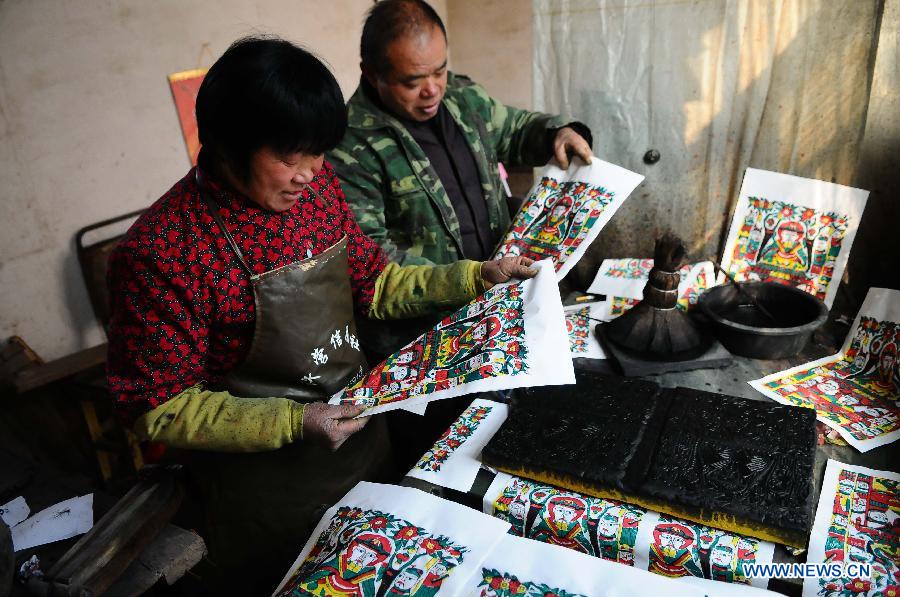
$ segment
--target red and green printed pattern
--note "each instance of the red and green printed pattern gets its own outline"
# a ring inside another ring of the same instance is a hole
[[[481,422],[493,409],[489,406],[478,406],[472,405],[465,410],[449,429],[445,431],[432,448],[423,455],[415,466],[421,470],[437,472],[445,461],[475,432]]]
[[[437,594],[443,582],[454,568],[460,565],[468,548],[454,543],[447,536],[433,536],[427,530],[387,513],[344,506],[338,509],[303,563],[286,585],[280,596],[302,596],[313,595],[322,597],[372,595],[412,595],[427,597]]]
[[[732,252],[729,270],[738,281],[749,280],[771,281],[799,288],[823,300],[834,275],[835,264],[842,248],[842,241],[849,228],[849,216],[831,212],[823,212],[794,204],[757,197],[748,197],[749,205],[744,219],[740,224]]]
[[[520,374],[528,371],[527,350],[525,342],[524,307],[521,284],[498,286],[487,292],[460,310],[444,319],[432,329],[415,341],[405,346],[374,368],[357,383],[345,389],[340,397],[340,403],[362,404],[373,407],[452,388],[458,385],[489,378]]]
[[[536,596],[545,597],[588,597],[581,594],[571,593],[561,589],[553,588],[543,583],[537,583],[526,581],[520,581],[516,576],[493,569],[484,568],[482,571],[483,579],[479,586],[480,592],[478,597],[515,597],[519,596],[528,597]]]
[[[870,578],[818,578],[818,597],[847,597],[863,595],[889,595],[900,596],[900,495],[897,481],[842,469],[838,477],[838,490],[835,496],[825,544],[825,562],[867,563],[872,566],[872,573]]]
[[[590,335],[590,306],[574,311],[566,312],[566,322],[570,348],[571,352],[576,353],[583,353],[588,351],[588,342]]]
[[[750,584],[750,578],[746,576],[745,567],[748,563],[755,563],[760,544],[759,540],[711,528],[695,523],[661,515],[653,529],[649,552],[649,571],[668,577],[693,576],[726,582]]]
[[[568,257],[578,249],[604,211],[613,201],[614,194],[602,187],[590,185],[582,182],[561,182],[545,176],[537,188],[514,217],[508,234],[496,252],[495,257],[507,255],[523,255],[536,260],[553,258],[556,271],[560,270]]]
[[[629,565],[634,565],[634,551],[639,523],[646,510],[639,507],[612,500],[586,496],[514,477],[493,504],[493,515],[512,524],[510,534],[558,545],[597,557]]]
[[[872,439],[900,429],[900,407],[896,398],[900,392],[900,359],[898,355],[900,344],[900,326],[896,323],[862,316],[856,334],[843,357],[766,382],[765,387],[791,405],[814,408],[818,416],[831,426],[842,430],[856,440],[863,441]]]

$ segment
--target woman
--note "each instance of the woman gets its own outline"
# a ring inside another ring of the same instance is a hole
[[[250,594],[272,589],[299,551],[315,523],[311,515],[323,504],[330,505],[361,479],[390,480],[389,447],[382,418],[356,420],[360,407],[327,405],[321,400],[368,372],[355,332],[354,317],[407,318],[435,309],[462,304],[497,282],[535,275],[528,260],[513,258],[483,263],[463,261],[451,265],[402,267],[389,263],[376,243],[360,232],[324,153],[339,143],[346,125],[346,112],[338,84],[325,66],[309,53],[281,39],[243,39],[232,45],[207,73],[195,106],[202,149],[198,165],[141,216],[110,258],[111,314],[108,378],[119,411],[140,437],[185,450],[204,502],[211,559],[221,573],[228,572],[228,592]]]

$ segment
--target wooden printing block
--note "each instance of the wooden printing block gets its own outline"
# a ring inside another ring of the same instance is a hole
[[[812,483],[815,454],[815,411],[682,388],[664,389],[650,382],[609,378],[607,383],[595,375],[593,382],[541,391],[540,387],[525,393],[513,406],[507,420],[481,454],[485,464],[507,472],[582,493],[624,501],[714,527],[798,547],[805,546],[812,520],[815,496]]]

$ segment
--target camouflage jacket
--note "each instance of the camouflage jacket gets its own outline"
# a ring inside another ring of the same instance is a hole
[[[347,199],[363,231],[378,242],[392,260],[403,264],[447,264],[462,258],[462,241],[458,220],[447,194],[424,152],[399,120],[383,110],[368,97],[361,84],[348,103],[348,130],[339,146],[327,156],[336,171]],[[497,167],[498,160],[509,166],[534,166],[544,164],[550,157],[546,143],[546,130],[561,126],[559,117],[504,106],[490,97],[484,89],[466,77],[449,73],[443,104],[460,128],[474,155],[488,211],[491,230],[498,237],[507,229],[510,219]]]

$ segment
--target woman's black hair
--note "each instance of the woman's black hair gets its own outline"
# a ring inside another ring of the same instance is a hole
[[[303,153],[317,155],[336,147],[343,137],[347,123],[346,109],[340,87],[329,69],[313,54],[282,39],[263,37],[249,37],[235,41],[209,70],[200,87],[196,103],[196,113],[201,150],[201,165],[215,169],[225,166],[239,181],[249,181],[252,154],[263,148],[269,148],[279,154]]]

